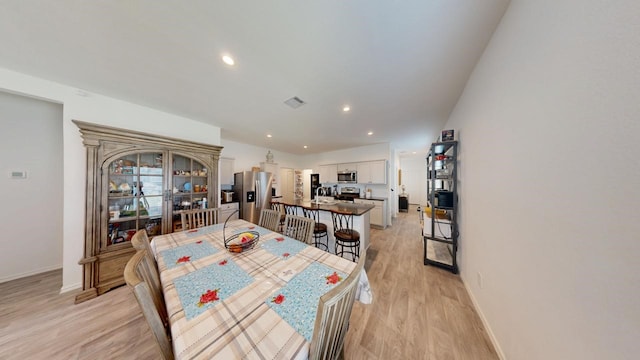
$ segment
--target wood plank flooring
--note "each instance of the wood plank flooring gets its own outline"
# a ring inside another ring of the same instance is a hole
[[[490,341],[459,277],[436,268],[423,265],[419,222],[417,210],[413,205],[408,213],[401,213],[392,226],[384,230],[371,229],[371,245],[368,253],[366,268],[374,296],[373,304],[365,305],[355,302],[345,346],[345,359],[499,359]],[[57,270],[0,284],[0,359],[158,359],[160,354],[132,293],[127,287],[118,288],[89,301],[74,306],[75,291],[60,295],[61,273]]]

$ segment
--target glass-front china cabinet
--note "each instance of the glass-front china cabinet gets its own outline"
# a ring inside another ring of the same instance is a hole
[[[87,152],[87,176],[85,242],[84,257],[79,261],[83,268],[83,292],[76,297],[76,303],[88,300],[124,283],[123,274],[124,267],[134,251],[130,243],[131,237],[140,229],[145,229],[149,237],[181,230],[180,215],[182,211],[207,207],[218,202],[217,192],[218,164],[221,147],[103,126],[77,121],[73,121],[80,129]]]

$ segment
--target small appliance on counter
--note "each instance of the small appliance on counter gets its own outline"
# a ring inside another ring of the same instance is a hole
[[[223,191],[222,194],[222,202],[224,203],[233,202],[233,196],[234,192],[230,191]]]

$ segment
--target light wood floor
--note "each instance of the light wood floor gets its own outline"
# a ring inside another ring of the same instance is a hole
[[[439,269],[423,265],[419,222],[417,210],[412,206],[408,213],[401,213],[392,226],[383,231],[372,229],[366,269],[374,295],[374,302],[369,305],[355,303],[345,346],[345,359],[498,359],[480,320],[459,277]],[[74,305],[75,291],[60,295],[61,270],[41,274],[0,284],[0,359],[157,359],[159,355],[155,343],[133,295],[127,287],[118,288],[90,301]]]

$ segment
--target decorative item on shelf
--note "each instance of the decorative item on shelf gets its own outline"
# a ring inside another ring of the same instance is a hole
[[[452,129],[450,130],[443,130],[441,136],[441,141],[444,142],[450,141],[454,141],[454,130]]]
[[[274,161],[274,157],[270,150],[269,150],[266,156],[266,162],[269,163],[273,163]]]
[[[252,249],[259,240],[259,232],[251,230],[245,231],[232,235],[227,239],[225,232],[227,223],[232,216],[240,210],[236,210],[230,214],[225,221],[223,227],[223,236],[225,248],[230,252],[235,253],[240,253]]]
[[[118,190],[123,191],[130,191],[131,189],[130,185],[128,183],[124,182],[125,183],[121,183],[118,187]]]

